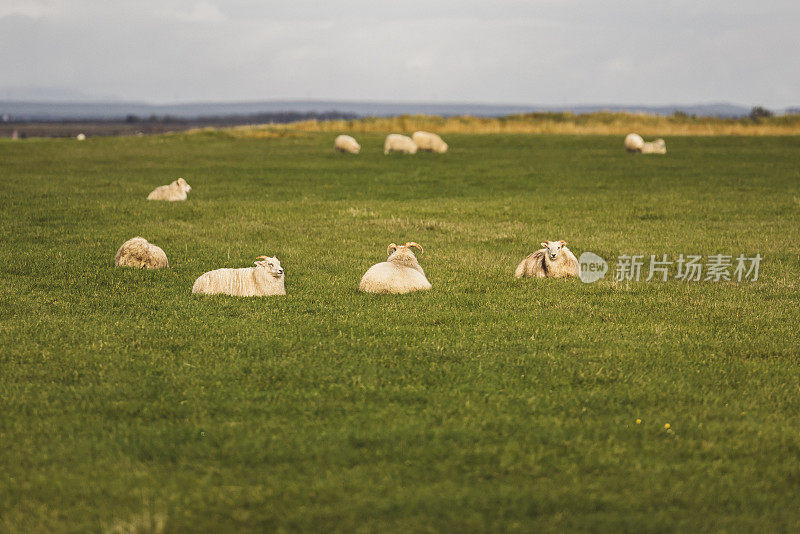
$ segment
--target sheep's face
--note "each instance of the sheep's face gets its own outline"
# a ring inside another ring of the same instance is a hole
[[[188,193],[192,189],[190,185],[183,178],[179,178],[175,183],[177,183],[180,189]]]
[[[562,249],[567,243],[563,241],[550,241],[542,242],[541,244],[546,250],[546,254],[548,258],[552,261],[556,260],[560,254]]]
[[[265,269],[268,273],[277,278],[281,278],[284,274],[284,270],[281,265],[279,260],[275,257],[260,256],[258,259],[259,261],[254,262],[257,267]]]
[[[391,261],[401,263],[416,263],[416,257],[410,247],[418,247],[422,254],[423,249],[418,243],[412,242],[407,243],[399,246],[393,243],[389,245],[387,249],[388,261]]]
[[[447,143],[441,140],[439,140],[439,141],[435,143],[435,151],[438,153],[445,153],[447,152],[449,147],[448,147]]]

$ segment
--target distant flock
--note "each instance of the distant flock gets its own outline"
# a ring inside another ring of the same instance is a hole
[[[440,153],[446,153],[449,147],[440,136],[434,133],[422,131],[418,131],[413,133],[411,137],[400,134],[389,134],[386,138],[384,144],[384,154],[387,155],[394,152],[406,154],[414,154],[419,150]],[[353,136],[345,135],[338,135],[334,141],[334,149],[338,151],[354,154],[358,154],[362,148]]]
[[[277,257],[259,256],[251,268],[222,268],[207,272],[198,277],[192,286],[192,293],[207,294],[220,294],[243,297],[285,295],[284,271]],[[416,248],[423,254],[423,247],[414,241],[402,245],[390,244],[387,249],[387,259],[370,267],[361,278],[358,288],[363,293],[398,294],[431,289],[430,283],[411,248]],[[542,247],[524,258],[514,271],[514,277],[553,278],[572,278],[580,276],[580,265],[576,257],[567,247],[566,240],[541,242]],[[135,237],[122,244],[115,255],[115,266],[157,269],[169,267],[167,256],[161,248],[140,237]],[[446,153],[449,147],[439,135],[418,130],[410,137],[398,134],[388,134],[384,144],[384,153],[400,152],[406,154],[413,154],[420,150]],[[147,200],[185,201],[192,188],[182,177],[169,184],[157,187],[147,196]],[[638,134],[632,133],[625,137],[625,150],[646,154],[665,154],[665,141],[661,138],[647,144]],[[349,135],[339,135],[334,142],[335,150],[358,155],[361,148],[357,141]]]

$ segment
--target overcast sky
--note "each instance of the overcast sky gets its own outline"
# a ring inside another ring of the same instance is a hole
[[[0,98],[32,96],[108,97],[157,103],[175,102],[300,99],[545,104],[656,104],[728,102],[777,108],[800,104],[800,1],[694,0],[690,1],[548,0],[392,0],[282,0],[0,0]]]

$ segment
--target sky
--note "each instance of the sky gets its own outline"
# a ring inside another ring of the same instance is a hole
[[[800,105],[800,1],[693,0],[631,1],[609,0],[392,0],[283,0],[0,0],[0,99],[128,100],[155,103],[300,99],[399,102],[530,104],[629,104],[658,105],[721,102],[781,108]]]

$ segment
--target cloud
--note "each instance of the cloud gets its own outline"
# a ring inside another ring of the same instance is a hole
[[[598,3],[585,0],[506,0],[495,2],[472,0],[407,1],[399,3],[347,0],[325,3],[309,0],[286,2],[237,0],[141,0],[137,2],[97,2],[89,0],[27,0],[14,6],[0,5],[0,72],[16,86],[61,87],[85,93],[115,94],[128,99],[161,102],[177,100],[246,100],[300,98],[418,101],[422,100],[557,104],[602,102],[656,104],[726,101],[779,107],[798,104],[796,89],[800,84],[794,21],[800,18],[800,6],[788,1],[731,3],[718,0],[704,2],[632,3],[620,0]]]
[[[205,23],[210,22],[218,23],[227,21],[228,17],[215,5],[208,2],[199,2],[189,7],[189,9],[180,9],[172,7],[164,7],[160,12],[161,16],[168,19],[172,19],[180,21],[197,22],[201,22]]]

